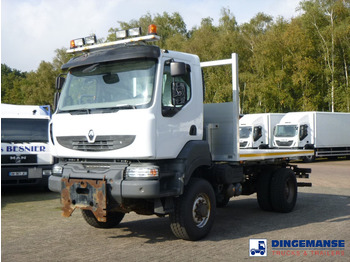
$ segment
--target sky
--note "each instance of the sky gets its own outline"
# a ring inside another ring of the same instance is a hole
[[[235,17],[239,25],[248,22],[258,13],[262,12],[276,18],[280,15],[286,19],[298,16],[296,9],[301,0],[72,0],[1,0],[1,63],[23,72],[36,71],[41,61],[51,62],[55,56],[55,50],[64,47],[69,48],[69,40],[87,36],[93,33],[99,38],[107,38],[109,28],[119,27],[118,21],[128,22],[132,20],[137,20],[148,12],[153,15],[165,12],[171,14],[177,11],[182,17],[189,31],[193,26],[199,26],[203,18],[212,17],[214,25],[218,25],[222,8],[228,8]]]

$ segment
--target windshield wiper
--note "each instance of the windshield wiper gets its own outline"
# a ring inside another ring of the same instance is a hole
[[[117,106],[116,108],[123,109],[136,109],[136,106],[134,105],[119,105],[121,106]]]
[[[132,105],[120,105],[122,106],[107,107],[101,108],[97,108],[91,109],[91,113],[96,111],[104,113],[116,112],[122,109],[136,109],[136,106]]]
[[[91,109],[76,109],[72,110],[61,110],[56,113],[69,113],[73,115],[84,114],[89,114],[91,113]]]
[[[122,109],[134,109],[138,108],[134,105],[122,105],[118,106],[110,107],[96,108],[92,108],[86,109],[88,108],[81,109],[65,110],[61,110],[56,113],[69,113],[73,115],[86,114],[100,113],[98,112],[105,113],[116,112]]]

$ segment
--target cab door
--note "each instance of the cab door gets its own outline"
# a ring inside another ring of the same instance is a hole
[[[157,141],[156,154],[158,159],[171,158],[176,158],[186,143],[192,140],[198,140],[202,139],[203,133],[203,93],[201,77],[196,76],[201,72],[199,67],[190,62],[185,62],[175,58],[163,59],[161,74],[160,93],[161,107],[158,113],[157,126]],[[180,62],[185,67],[184,74],[172,76],[171,71],[171,67]]]

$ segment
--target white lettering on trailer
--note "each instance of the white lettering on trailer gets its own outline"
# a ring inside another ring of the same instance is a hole
[[[7,147],[2,148],[4,147],[1,148],[1,152],[35,152],[46,152],[46,146],[5,146]]]

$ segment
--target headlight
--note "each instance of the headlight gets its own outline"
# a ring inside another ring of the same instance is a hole
[[[53,166],[52,171],[52,175],[57,176],[62,176],[63,172],[63,167],[60,165],[57,164]]]
[[[158,178],[159,176],[159,171],[158,167],[128,167],[126,170],[126,177],[129,178]]]

